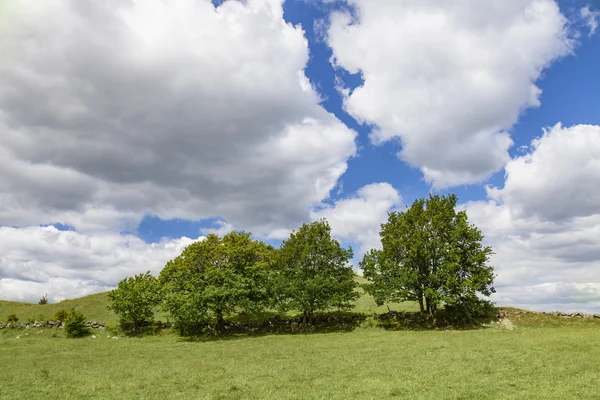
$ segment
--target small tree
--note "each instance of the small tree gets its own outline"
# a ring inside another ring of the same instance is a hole
[[[47,294],[43,296],[40,299],[38,304],[40,305],[44,305],[48,303]]]
[[[204,240],[192,243],[177,257],[166,265],[160,275],[159,279],[164,288],[165,298],[164,307],[177,324],[182,333],[188,333],[215,320],[217,330],[221,331],[224,327],[226,317],[236,311],[245,310],[257,311],[264,307],[267,301],[266,278],[274,249],[260,241],[253,240],[250,233],[232,232],[221,238],[213,233]]]
[[[160,288],[157,279],[148,272],[144,274],[140,274],[133,277],[126,278],[119,282],[118,287],[108,294],[110,305],[107,307],[121,317],[121,326],[126,329],[130,326],[135,330],[152,322],[154,318],[154,310],[161,300]]]
[[[66,319],[64,327],[66,335],[70,338],[78,338],[83,337],[89,335],[90,331],[86,324],[86,318],[82,312],[77,311],[73,309],[69,314]]]
[[[465,315],[478,315],[467,311],[482,307],[478,294],[488,296],[495,291],[492,285],[494,277],[493,268],[487,264],[493,249],[482,246],[483,235],[475,226],[468,223],[466,212],[454,210],[458,199],[455,195],[441,197],[437,195],[415,201],[410,208],[401,212],[391,212],[387,223],[382,224],[381,235],[382,250],[373,250],[366,254],[361,264],[364,276],[371,283],[364,286],[365,290],[373,295],[378,304],[393,301],[418,301],[422,314],[433,315],[441,306],[446,305],[449,310],[458,310]]]
[[[281,300],[279,305],[282,310],[293,309],[302,311],[304,323],[312,323],[314,313],[332,308],[348,309],[354,306],[352,302],[358,298],[357,285],[352,267],[348,263],[353,254],[351,248],[345,249],[335,240],[330,237],[331,228],[325,220],[303,224],[298,231],[291,234],[288,240],[283,242],[279,251],[276,264],[278,274],[276,287],[277,297]]]

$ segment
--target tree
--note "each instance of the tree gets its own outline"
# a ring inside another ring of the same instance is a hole
[[[276,296],[279,300],[279,307],[283,310],[292,309],[302,311],[304,323],[311,324],[315,312],[325,310],[334,307],[347,309],[353,307],[352,302],[358,298],[359,294],[355,289],[358,285],[354,279],[355,276],[352,267],[348,264],[353,255],[351,248],[345,249],[335,240],[330,237],[331,228],[325,220],[303,224],[298,231],[291,234],[288,240],[283,242],[278,253],[276,264],[278,276],[276,280]]]
[[[41,305],[46,305],[48,303],[47,294],[43,296],[42,296],[39,301],[38,304]]]
[[[491,248],[482,246],[483,235],[479,229],[468,223],[466,211],[456,211],[457,196],[453,195],[440,197],[436,195],[425,199],[416,200],[406,211],[389,213],[388,222],[383,224],[380,234],[382,245],[382,250],[372,250],[365,255],[360,265],[365,278],[371,282],[364,287],[366,291],[373,295],[378,304],[395,301],[415,301],[419,303],[421,314],[433,315],[443,304],[449,308],[454,307],[476,306],[479,302],[478,294],[488,296],[496,290],[492,286],[494,278],[493,267],[488,265],[489,258],[493,252]]]
[[[216,321],[217,331],[223,330],[226,317],[237,311],[244,310],[257,311],[265,306],[268,298],[266,287],[268,271],[274,249],[261,241],[253,240],[250,233],[240,232],[231,232],[222,238],[212,233],[206,239],[193,243],[183,250],[182,254],[169,262],[161,272],[159,279],[164,288],[165,298],[164,306],[166,310],[175,321],[182,331],[193,331],[212,321]]]
[[[155,308],[161,301],[160,287],[156,278],[149,272],[126,278],[119,282],[118,287],[108,294],[109,304],[108,308],[120,316],[122,327],[126,328],[130,326],[135,330],[153,321]]]

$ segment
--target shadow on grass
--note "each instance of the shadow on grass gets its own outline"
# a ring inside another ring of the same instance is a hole
[[[192,342],[220,341],[272,335],[301,335],[331,333],[350,332],[358,328],[373,328],[391,331],[407,331],[456,330],[466,330],[479,329],[485,321],[468,324],[452,324],[442,318],[434,318],[415,312],[406,312],[390,311],[386,313],[367,315],[363,313],[343,312],[322,313],[315,315],[310,323],[306,323],[302,316],[288,316],[269,311],[251,314],[243,313],[225,321],[219,330],[212,324],[208,323],[184,326],[178,329],[170,324],[166,325],[160,322],[134,330],[120,331],[128,337],[139,337],[170,334],[174,331],[179,333],[182,340]]]
[[[302,317],[283,317],[277,314],[272,315],[260,320],[250,320],[250,318],[243,318],[232,321],[225,321],[224,326],[219,332],[208,326],[194,333],[183,332],[182,339],[186,341],[197,342],[228,340],[271,335],[299,335],[341,332],[351,332],[360,326],[367,317],[361,313],[349,313],[336,312],[315,315],[311,324],[304,323]]]
[[[497,317],[490,316],[467,322],[450,322],[439,314],[435,317],[430,316],[415,312],[401,312],[392,311],[382,314],[374,314],[372,318],[377,321],[376,325],[386,330],[395,331],[407,330],[416,331],[443,330],[470,330],[481,329],[484,324],[488,323]]]

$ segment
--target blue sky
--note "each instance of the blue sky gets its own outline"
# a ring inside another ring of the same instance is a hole
[[[510,0],[488,4],[477,0],[430,2],[411,0],[215,0],[133,1],[108,5],[86,0],[32,6],[28,2],[16,0],[0,10],[3,64],[0,70],[0,246],[0,298],[34,300],[47,292],[52,301],[110,289],[125,276],[149,270],[156,273],[189,243],[210,232],[245,230],[276,246],[300,223],[327,217],[335,237],[355,250],[355,264],[366,250],[379,246],[378,229],[390,210],[401,208],[430,193],[456,193],[470,220],[480,227],[497,253],[492,260],[498,274],[496,302],[540,309],[600,310],[600,90],[600,3],[594,0]]]

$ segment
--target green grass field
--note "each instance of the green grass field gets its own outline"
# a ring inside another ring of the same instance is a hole
[[[533,314],[511,316],[512,329],[504,329],[497,324],[476,330],[443,330],[429,331],[387,330],[367,321],[351,332],[233,337],[217,340],[189,341],[172,334],[135,338],[108,338],[105,329],[94,330],[96,338],[66,339],[61,329],[0,329],[0,399],[373,399],[394,398],[419,399],[600,399],[600,319],[571,319]],[[101,294],[70,301],[68,305],[84,310],[90,319],[116,321],[106,310],[106,295]],[[66,304],[40,306],[0,302],[0,319],[10,312],[16,312],[22,319],[61,308]],[[357,312],[384,312],[387,308],[378,309],[369,297],[363,296],[358,303]],[[415,309],[412,304],[400,304],[394,308]]]

